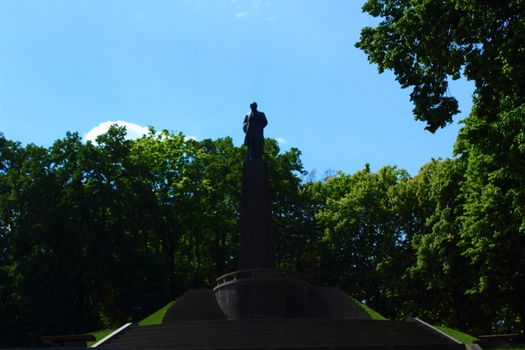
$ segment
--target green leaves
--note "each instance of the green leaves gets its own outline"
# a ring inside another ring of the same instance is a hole
[[[427,122],[426,129],[433,132],[451,122],[453,116],[459,112],[457,100],[448,95],[448,78],[459,79],[462,74],[468,79],[476,81],[476,94],[479,98],[480,105],[489,112],[498,106],[498,99],[494,100],[494,96],[513,96],[519,91],[523,92],[523,70],[517,60],[524,46],[523,37],[525,31],[522,6],[515,2],[459,1],[455,0],[439,1],[420,0],[415,1],[368,0],[362,9],[375,17],[382,17],[383,21],[375,28],[363,28],[360,39],[355,45],[366,53],[370,62],[377,64],[380,73],[387,69],[393,71],[402,88],[412,87],[411,100],[415,106],[413,112],[416,119]]]
[[[138,140],[125,140],[125,129],[113,128],[96,143],[82,143],[78,134],[68,134],[48,148],[19,144],[2,138],[0,180],[0,273],[0,318],[13,337],[3,336],[2,343],[16,345],[19,338],[36,339],[38,335],[88,331],[135,320],[191,287],[213,286],[215,277],[236,268],[241,171],[246,150],[234,146],[231,138],[198,141],[186,139],[183,134],[153,131]],[[352,175],[338,173],[321,181],[304,182],[299,149],[281,152],[276,141],[266,140],[265,155],[270,171],[278,261],[279,267],[305,272],[312,283],[320,285],[338,285],[391,318],[403,318],[416,314],[430,320],[469,330],[486,331],[497,318],[516,319],[523,282],[522,255],[525,202],[523,162],[511,163],[522,158],[523,110],[521,106],[499,115],[496,124],[471,115],[457,142],[462,157],[450,160],[433,160],[422,167],[417,177],[391,166],[372,173],[369,166]],[[487,142],[486,148],[476,144],[488,136],[502,146]]]
[[[115,126],[97,139],[97,143],[83,143],[77,133],[70,133],[47,148],[30,145],[24,147],[0,136],[0,293],[1,345],[31,345],[40,335],[78,333],[119,325],[125,322],[142,318],[153,309],[178,296],[189,287],[214,286],[216,277],[235,269],[238,246],[238,226],[242,163],[246,151],[234,146],[231,138],[199,141],[188,139],[182,134],[151,131],[138,140],[126,140],[126,130]],[[281,153],[275,140],[267,140],[267,161],[271,164],[276,224],[283,246],[292,246],[285,233],[298,221],[293,214],[298,207],[301,167],[298,149]],[[282,254],[283,261],[291,255]]]
[[[405,220],[408,216],[401,214],[406,203],[399,190],[408,178],[407,173],[394,167],[385,167],[374,173],[367,167],[353,175],[338,174],[315,186],[310,186],[311,196],[319,202],[315,215],[316,222],[322,235],[321,244],[328,250],[320,255],[320,269],[327,271],[328,283],[337,285],[347,290],[356,297],[379,309],[389,316],[394,317],[399,310],[395,300],[400,296],[400,286],[404,283],[403,276],[407,267],[411,265],[413,255],[410,251],[411,234],[405,228],[409,225]]]
[[[421,0],[368,0],[362,10],[383,19],[376,28],[363,28],[360,41],[355,45],[366,53],[371,63],[377,64],[380,72],[388,69],[393,71],[402,88],[412,87],[411,100],[414,105],[414,117],[427,123],[426,129],[433,132],[451,122],[453,116],[459,112],[457,102],[452,96],[448,96],[448,79],[457,79],[462,76],[475,82],[474,107],[459,134],[455,150],[464,169],[455,190],[437,201],[437,211],[426,218],[432,230],[416,238],[418,257],[417,271],[435,277],[435,281],[459,281],[451,273],[453,265],[464,270],[470,268],[471,273],[461,288],[466,288],[470,296],[483,298],[485,309],[491,309],[493,322],[515,327],[515,319],[521,319],[521,330],[525,323],[525,279],[523,254],[518,247],[525,247],[522,231],[524,226],[525,169],[523,165],[525,105],[525,69],[523,65],[525,50],[525,13],[522,1],[447,0],[443,1]],[[431,199],[437,193],[448,193],[446,189],[433,187],[429,194]],[[436,173],[432,178],[448,178]],[[426,168],[423,172],[441,170]],[[445,251],[453,252],[448,258]],[[431,168],[443,168],[434,164]]]

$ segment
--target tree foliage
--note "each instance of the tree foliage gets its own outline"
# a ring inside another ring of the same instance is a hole
[[[125,128],[112,127],[109,132],[98,137],[96,143],[83,143],[77,133],[69,134],[48,148],[31,145],[23,146],[1,136],[0,163],[0,297],[1,345],[32,345],[42,335],[76,333],[115,326],[138,319],[167,301],[179,295],[188,287],[213,286],[217,276],[235,269],[237,256],[239,207],[243,150],[233,145],[231,138],[198,141],[187,139],[184,135],[150,130],[149,134],[137,140],[127,140]],[[266,158],[271,163],[276,221],[279,233],[290,225],[289,204],[296,202],[302,169],[296,148],[280,154],[276,141],[268,140]]]
[[[469,0],[447,0],[443,1],[421,0],[416,1],[408,0],[391,1],[387,0],[367,0],[362,10],[383,20],[376,28],[367,27],[362,30],[360,41],[355,45],[367,54],[370,62],[378,65],[378,70],[382,72],[386,69],[393,70],[402,88],[412,87],[411,100],[414,104],[415,119],[427,122],[427,129],[433,132],[451,122],[454,115],[458,113],[458,104],[456,99],[448,94],[448,79],[459,79],[462,75],[476,83],[476,96],[477,104],[484,114],[494,116],[505,104],[518,105],[523,103],[523,95],[525,74],[521,63],[525,54],[524,39],[525,27],[523,2],[519,0],[501,1]]]
[[[495,328],[521,323],[522,330],[525,323],[525,267],[523,255],[525,244],[524,170],[525,100],[525,69],[522,62],[525,56],[525,6],[523,1],[448,0],[444,1],[418,0],[368,0],[363,7],[364,11],[382,20],[376,28],[363,28],[358,46],[367,54],[370,62],[378,65],[379,72],[391,69],[403,88],[412,87],[411,99],[414,104],[414,118],[427,122],[426,128],[432,132],[452,121],[452,116],[457,113],[457,101],[448,94],[448,80],[462,77],[475,82],[474,105],[459,134],[455,149],[464,170],[458,188],[447,197],[455,207],[442,212],[432,235],[420,240],[425,250],[420,249],[418,255],[421,260],[432,261],[425,254],[433,254],[437,247],[456,252],[464,259],[474,279],[465,281],[466,294],[473,295],[500,306],[487,308]],[[441,267],[441,273],[448,273],[450,266],[446,264]],[[463,297],[456,295],[453,300],[461,301]],[[452,213],[454,218],[446,219]]]
[[[241,166],[245,150],[234,146],[230,138],[196,141],[179,134],[153,131],[139,139],[126,141],[124,129],[113,127],[95,143],[83,143],[77,134],[68,134],[48,148],[21,144],[2,138],[0,180],[0,313],[2,345],[31,345],[40,335],[83,332],[115,326],[141,317],[191,287],[213,287],[217,276],[236,269],[237,263]],[[490,236],[506,220],[498,210],[520,197],[513,196],[490,202],[491,196],[502,196],[496,192],[485,194],[485,207],[474,209],[469,194],[484,188],[468,170],[472,166],[467,159],[434,160],[424,165],[415,178],[397,167],[385,167],[373,173],[368,166],[352,175],[339,173],[321,180],[305,180],[298,149],[280,152],[276,141],[268,139],[265,148],[270,170],[278,264],[280,268],[300,271],[314,285],[337,285],[388,317],[401,319],[416,315],[431,321],[475,332],[488,332],[497,327],[513,330],[521,328],[517,309],[519,301],[512,303],[505,293],[517,293],[521,275],[509,263],[512,251],[521,252],[519,236]],[[475,232],[465,224],[468,220],[479,229]],[[498,238],[506,250],[493,243]],[[496,282],[501,288],[490,288]]]

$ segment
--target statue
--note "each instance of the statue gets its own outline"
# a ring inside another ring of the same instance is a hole
[[[250,103],[251,112],[247,115],[245,117],[243,124],[243,131],[246,133],[244,143],[248,148],[248,160],[262,159],[264,140],[263,129],[268,123],[266,117],[264,113],[257,110],[257,102]]]

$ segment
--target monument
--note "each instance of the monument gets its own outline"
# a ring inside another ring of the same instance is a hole
[[[264,140],[263,130],[268,123],[265,114],[257,110],[257,103],[253,102],[250,106],[251,112],[244,118],[243,129],[246,135],[244,143],[247,147],[247,159],[243,165],[243,178],[241,198],[240,231],[239,270],[217,278],[218,284],[214,290],[220,307],[229,319],[234,319],[280,317],[302,317],[306,315],[307,300],[311,286],[298,278],[292,273],[275,269],[275,254],[272,215],[272,204],[267,163],[263,158]]]
[[[246,134],[247,158],[243,165],[240,223],[239,269],[219,277],[214,289],[188,290],[171,306],[160,325],[142,326],[135,324],[127,324],[97,344],[97,346],[118,349],[324,349],[370,349],[381,350],[426,349],[444,350],[465,349],[464,345],[421,320],[415,319],[407,321],[373,320],[365,310],[348,295],[337,287],[314,287],[294,272],[276,269],[272,214],[272,203],[267,163],[263,160],[264,141],[263,130],[268,123],[265,115],[257,110],[257,103],[251,103],[251,112],[244,118],[243,129]]]
[[[243,184],[241,198],[240,237],[239,270],[267,268],[271,269],[275,268],[275,259],[272,220],[271,197],[267,165],[262,158],[264,146],[264,129],[268,124],[265,114],[257,110],[257,103],[253,101],[250,105],[251,112],[244,117],[243,128],[245,135],[244,144],[247,148],[247,158],[243,166]]]
[[[268,124],[265,114],[257,110],[258,104],[254,102],[250,104],[251,112],[245,116],[243,124],[243,130],[245,133],[244,145],[247,146],[247,152],[248,160],[252,160],[261,159],[263,154],[264,140],[264,135],[263,130]]]

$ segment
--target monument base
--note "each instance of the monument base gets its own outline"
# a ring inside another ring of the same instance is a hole
[[[217,279],[218,284],[214,289],[215,295],[220,308],[229,320],[261,318],[300,318],[306,316],[309,297],[312,287],[307,283],[296,277],[292,273],[275,269],[248,269],[233,272],[222,276]]]
[[[275,259],[273,226],[272,213],[272,203],[269,178],[268,166],[265,160],[260,159],[258,160],[248,160],[244,162],[243,169],[243,177],[240,208],[240,231],[239,270],[256,269],[276,269]]]

